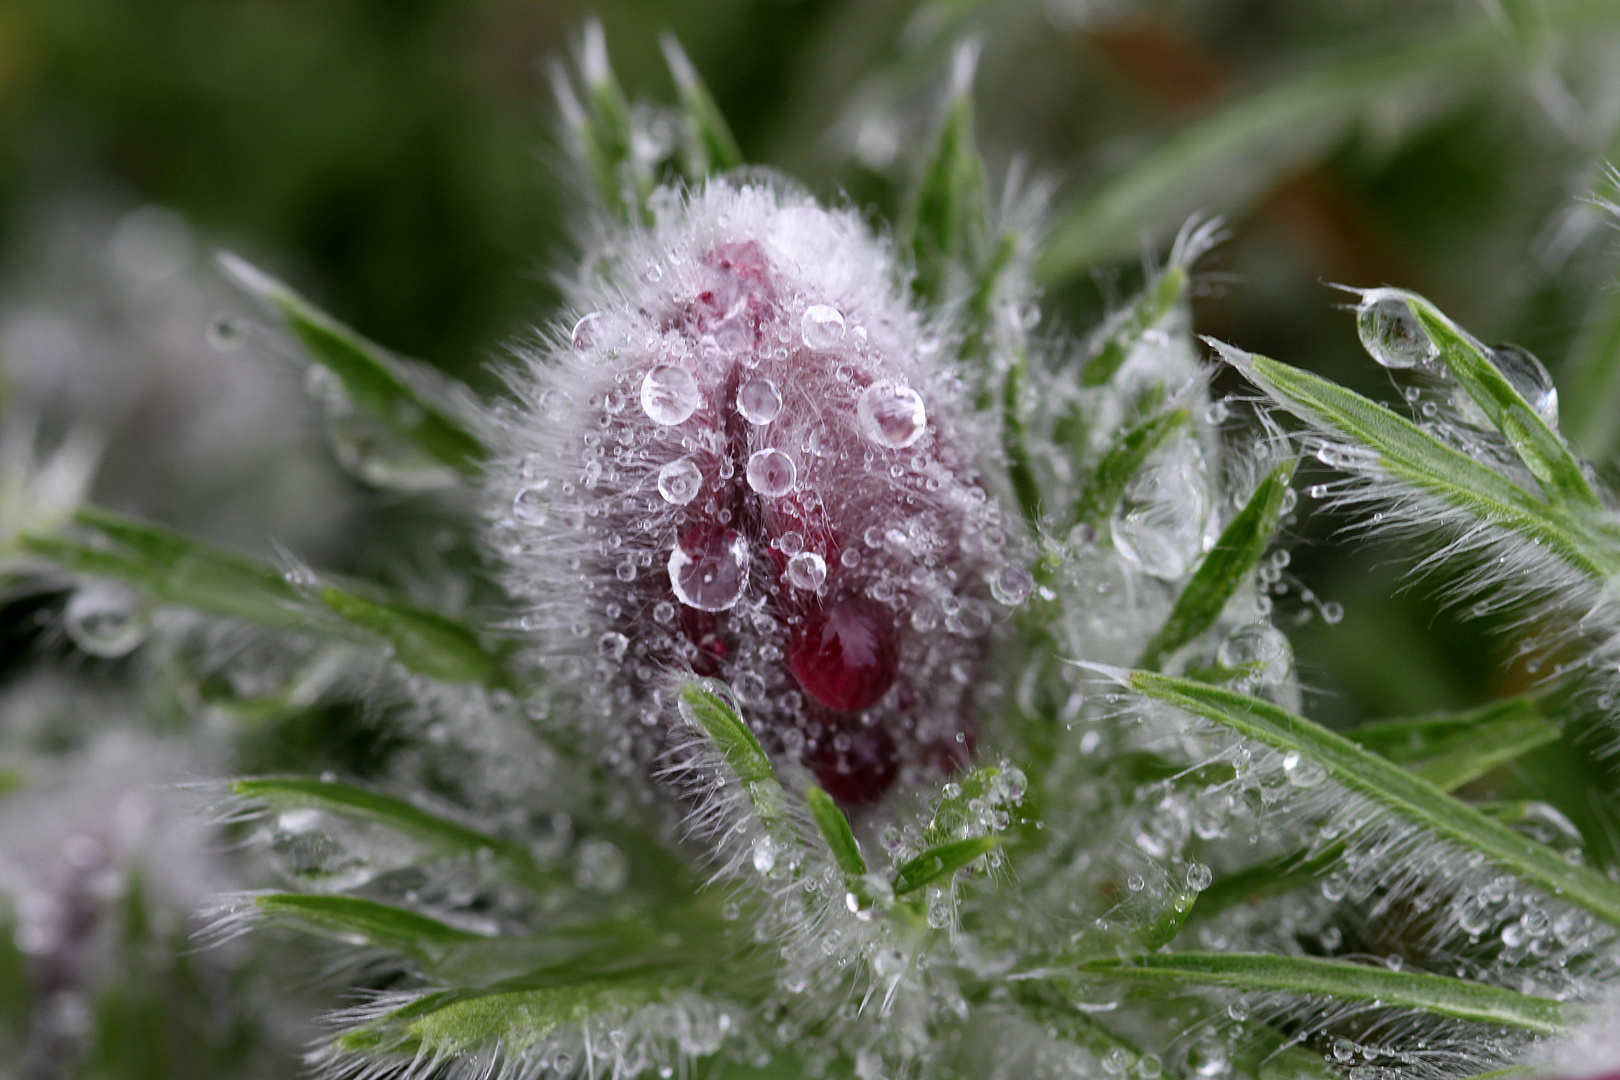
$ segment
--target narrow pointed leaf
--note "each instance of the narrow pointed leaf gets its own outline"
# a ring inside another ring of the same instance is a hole
[[[91,507],[81,507],[73,520],[89,539],[62,534],[24,536],[21,542],[27,551],[73,573],[117,579],[146,591],[156,601],[264,626],[370,645],[386,643],[400,662],[415,673],[447,681],[503,682],[505,672],[498,658],[484,650],[471,630],[445,617],[397,602],[378,600],[326,584],[317,589],[318,599],[289,583],[279,568],[158,526]]]
[[[784,795],[773,768],[754,734],[727,701],[705,682],[693,681],[681,687],[679,693],[679,709],[684,718],[705,734],[736,776],[768,831],[775,831],[786,823],[787,813]]]
[[[500,1047],[508,1051],[521,1051],[566,1025],[579,1024],[596,1015],[615,1013],[660,999],[665,992],[652,980],[643,976],[580,982],[576,984],[471,993],[443,992],[430,995],[339,1038],[337,1048],[347,1051],[385,1051],[443,1057],[483,1047]]]
[[[1123,433],[1098,462],[1076,503],[1072,519],[1075,524],[1086,523],[1100,532],[1123,496],[1128,483],[1140,470],[1148,457],[1189,421],[1191,415],[1185,408],[1176,408],[1155,414]]]
[[[1590,508],[1602,507],[1578,461],[1563,440],[1524,399],[1491,360],[1482,347],[1429,302],[1413,294],[1406,303],[1438,349],[1442,360],[1507,440],[1552,501],[1564,501]]]
[[[1503,868],[1612,924],[1620,926],[1620,887],[1587,866],[1569,863],[1560,853],[1530,840],[1451,797],[1427,781],[1343,737],[1271,703],[1222,688],[1146,671],[1131,672],[1128,683],[1138,692],[1218,724],[1284,752],[1295,752],[1323,767],[1332,779],[1376,802],[1405,821],[1439,838],[1483,855]]]
[[[219,256],[222,267],[241,288],[275,308],[303,347],[310,361],[331,373],[355,407],[432,460],[464,476],[476,476],[488,452],[465,424],[423,393],[406,377],[402,363],[383,349],[327,315],[283,283],[228,252]]]
[[[1089,387],[1102,386],[1112,379],[1145,333],[1160,323],[1181,301],[1187,285],[1187,271],[1185,267],[1173,264],[1165,268],[1143,291],[1124,312],[1115,317],[1081,373],[1081,384]]]
[[[1175,604],[1169,617],[1146,649],[1138,666],[1156,670],[1167,656],[1205,631],[1216,622],[1228,601],[1249,576],[1271,542],[1294,471],[1293,459],[1278,463],[1262,480],[1244,507],[1225,528],[1213,549],[1203,558]]]
[[[1003,395],[1003,448],[1006,455],[1009,475],[1021,511],[1032,530],[1038,533],[1041,527],[1041,496],[1029,450],[1023,403],[1026,375],[1024,355],[1020,352],[1008,370]]]
[[[986,836],[949,843],[928,849],[899,868],[894,884],[895,896],[902,896],[949,877],[958,870],[970,864],[999,845],[998,837]]]
[[[539,873],[532,856],[520,846],[420,808],[408,801],[344,783],[307,778],[264,777],[239,779],[230,784],[231,794],[278,810],[314,809],[385,826],[430,847],[450,853],[477,854],[488,851],[529,877]]]
[[[448,948],[488,941],[488,937],[463,930],[416,912],[371,900],[350,896],[285,893],[258,895],[253,901],[260,914],[271,920],[302,925],[322,933],[336,936],[350,943],[395,950],[417,956],[432,956]]]
[[[1592,298],[1584,324],[1563,370],[1570,374],[1565,388],[1569,393],[1560,396],[1560,425],[1563,431],[1592,458],[1602,462],[1613,461],[1620,446],[1620,290],[1603,288]]]
[[[935,302],[943,298],[955,267],[971,271],[984,255],[988,212],[984,167],[975,144],[971,83],[977,52],[976,46],[966,44],[957,51],[949,109],[930,150],[907,217],[906,241],[915,263],[914,292],[924,302]]]
[[[831,797],[820,787],[812,784],[806,788],[805,793],[812,817],[832,853],[839,867],[848,877],[859,877],[867,874],[867,867],[847,818]]]
[[[636,156],[633,123],[629,104],[610,65],[601,22],[591,18],[585,25],[580,62],[585,94],[584,108],[575,119],[574,141],[585,168],[609,212],[622,221],[632,223],[646,221],[646,200],[653,187],[651,172]]]
[[[1582,572],[1606,580],[1620,569],[1620,548],[1589,521],[1524,490],[1485,465],[1435,439],[1411,421],[1362,396],[1315,375],[1268,358],[1216,344],[1225,358],[1297,415],[1355,441],[1375,452],[1378,465],[1388,474],[1483,520],[1541,543]]]
[[[411,670],[442,681],[495,683],[501,681],[504,671],[498,659],[486,651],[470,629],[442,615],[401,604],[377,600],[323,585],[317,592],[321,600],[349,623],[369,630],[389,643],[396,659]]]
[[[1418,972],[1402,971],[1321,958],[1233,953],[1158,953],[1124,958],[1108,958],[1082,962],[1081,972],[1159,988],[1214,986],[1254,992],[1276,992],[1412,1009],[1462,1020],[1521,1029],[1549,1035],[1566,1034],[1574,1018],[1568,1006],[1553,999],[1532,996],[1481,983]]]
[[[687,179],[695,183],[714,173],[724,172],[741,166],[746,162],[720,110],[696,70],[673,34],[665,33],[660,38],[661,47],[680,96],[683,112],[683,166]]]

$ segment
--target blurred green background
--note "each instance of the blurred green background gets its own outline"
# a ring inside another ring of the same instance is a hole
[[[997,181],[1016,163],[1027,184],[1052,186],[1053,220],[1092,213],[1089,246],[1048,275],[1044,309],[1054,337],[1077,336],[1141,278],[1141,265],[1192,211],[1226,214],[1233,236],[1207,263],[1196,309],[1198,330],[1321,372],[1386,399],[1392,388],[1359,350],[1351,318],[1327,283],[1396,284],[1424,292],[1487,341],[1516,340],[1541,355],[1566,390],[1604,414],[1610,400],[1580,380],[1606,347],[1601,331],[1615,304],[1612,229],[1588,198],[1606,193],[1603,171],[1620,117],[1620,51],[1601,2],[1566,20],[1568,4],[1402,0],[1207,0],[1197,3],[832,0],[610,0],[590,5],[541,0],[12,0],[0,6],[0,237],[9,283],[27,282],[33,250],[20,242],[52,200],[83,193],[125,208],[156,204],[178,211],[203,238],[267,264],[366,335],[491,388],[506,343],[547,318],[558,298],[549,273],[566,263],[579,210],[557,148],[546,64],[567,58],[587,14],[603,19],[615,68],[633,97],[671,99],[657,34],[674,31],[711,87],[750,159],[791,171],[818,192],[893,213],[934,109],[952,43],[977,32],[986,44],[977,82],[981,141]],[[1339,627],[1310,622],[1295,635],[1313,712],[1331,721],[1463,706],[1507,692],[1524,680],[1490,632],[1451,619],[1422,587],[1404,591],[1392,548],[1337,541],[1340,519],[1302,515],[1292,572],[1347,612]],[[1588,451],[1606,462],[1611,447],[1589,435]]]

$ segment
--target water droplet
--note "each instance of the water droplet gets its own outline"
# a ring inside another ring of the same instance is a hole
[[[1177,580],[1186,574],[1203,552],[1203,533],[1211,502],[1198,445],[1184,438],[1131,480],[1112,517],[1112,540],[1121,554],[1148,574],[1166,580]]]
[[[707,611],[727,610],[736,604],[746,590],[749,578],[749,555],[747,542],[740,533],[724,526],[708,523],[701,523],[686,532],[669,555],[668,572],[675,597],[687,606]]]
[[[836,308],[826,305],[812,305],[806,309],[801,320],[801,338],[806,346],[814,350],[826,350],[836,347],[844,338],[846,329],[843,315]]]
[[[693,376],[683,368],[668,364],[660,364],[647,373],[643,380],[640,393],[641,404],[647,416],[660,426],[671,426],[681,424],[691,416],[702,403],[702,398]]]
[[[1438,351],[1411,311],[1404,294],[1396,290],[1375,289],[1366,291],[1357,310],[1357,330],[1364,348],[1374,360],[1389,369],[1408,369],[1429,363],[1438,356]]]
[[[786,453],[774,448],[766,448],[753,453],[747,462],[745,473],[749,487],[767,497],[780,497],[789,493],[795,488],[797,470],[794,461]]]
[[[599,344],[603,327],[604,317],[601,312],[591,312],[580,318],[574,325],[571,332],[571,343],[573,348],[579,351],[590,351]]]
[[[782,403],[781,392],[773,381],[764,377],[756,377],[746,382],[739,388],[736,399],[737,409],[750,424],[763,425],[771,423],[779,414]]]
[[[1149,1054],[1142,1056],[1137,1065],[1137,1074],[1145,1080],[1154,1080],[1162,1075],[1162,1060],[1156,1055]]]
[[[1205,864],[1194,862],[1187,868],[1185,880],[1188,888],[1197,891],[1201,891],[1209,887],[1213,880],[1213,874],[1210,868]]]
[[[990,575],[990,586],[992,594],[997,601],[1007,606],[1015,606],[1024,602],[1034,589],[1034,579],[1028,570],[1021,565],[1011,564]]]
[[[65,631],[82,650],[96,656],[110,658],[126,655],[142,642],[147,632],[147,624],[140,595],[129,587],[111,581],[91,581],[75,590],[64,610]]]
[[[629,864],[624,854],[612,843],[602,840],[593,839],[582,842],[577,853],[574,874],[576,884],[582,889],[602,893],[615,893],[622,890],[628,878]]]
[[[674,505],[688,505],[696,496],[702,487],[702,477],[700,469],[690,458],[684,457],[667,463],[659,469],[657,483],[658,492],[665,501]]]
[[[1217,662],[1225,667],[1244,670],[1246,679],[1260,686],[1277,686],[1286,680],[1292,669],[1293,655],[1291,646],[1286,636],[1274,627],[1264,624],[1248,624],[1234,629],[1221,644],[1217,651]]]
[[[819,703],[837,711],[857,711],[875,704],[888,690],[898,673],[899,655],[894,625],[887,610],[861,597],[845,596],[809,614],[793,628],[789,645],[789,667],[801,688]]]
[[[215,316],[209,323],[206,330],[206,338],[211,348],[220,353],[231,353],[239,350],[245,342],[248,334],[247,325],[229,313]]]
[[[814,552],[803,551],[789,558],[787,566],[787,575],[790,581],[796,588],[807,591],[814,591],[820,588],[827,576],[827,567],[824,557]]]
[[[1344,616],[1343,606],[1338,602],[1334,601],[1323,604],[1321,611],[1322,617],[1327,624],[1334,625],[1341,621]]]
[[[774,841],[768,836],[762,836],[756,839],[752,847],[752,864],[757,873],[767,875],[775,868],[777,857],[777,847]]]
[[[910,388],[887,380],[881,380],[864,389],[857,403],[857,415],[863,434],[874,443],[884,448],[901,449],[911,446],[920,439],[926,427],[927,419],[925,407],[920,395]]]
[[[1500,344],[1489,349],[1489,355],[1495,367],[1548,426],[1556,430],[1558,426],[1558,392],[1547,370],[1538,358],[1520,346],[1509,344]]]
[[[622,633],[610,631],[601,635],[598,641],[598,651],[600,656],[613,661],[618,661],[623,659],[629,644],[629,639]]]

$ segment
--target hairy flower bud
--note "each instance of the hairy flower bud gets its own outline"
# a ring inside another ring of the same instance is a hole
[[[828,211],[775,183],[717,182],[683,200],[665,194],[651,232],[620,237],[598,255],[575,301],[588,310],[567,337],[532,359],[522,412],[502,432],[509,453],[494,482],[509,515],[497,526],[497,542],[544,663],[584,690],[608,720],[645,722],[650,749],[674,712],[660,703],[671,673],[718,677],[732,684],[768,750],[795,756],[846,806],[871,802],[896,780],[954,771],[973,746],[972,687],[995,615],[987,580],[1002,569],[1000,511],[979,482],[955,376],[939,359],[939,345],[904,301],[893,254],[849,212]]]

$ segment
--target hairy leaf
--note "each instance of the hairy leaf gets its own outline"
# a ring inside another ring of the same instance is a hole
[[[659,38],[665,59],[679,92],[683,111],[683,168],[688,180],[698,183],[712,173],[719,173],[743,166],[744,158],[719,108],[674,35],[666,32]]]
[[[929,849],[901,866],[896,873],[894,888],[895,896],[902,896],[944,879],[1000,845],[996,836],[985,836],[940,845]]]

